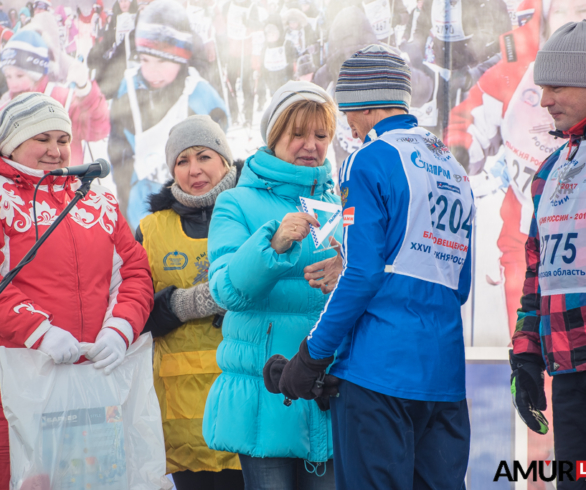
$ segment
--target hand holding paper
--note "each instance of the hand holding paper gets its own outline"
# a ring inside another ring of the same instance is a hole
[[[310,232],[310,225],[320,228],[320,224],[313,216],[302,212],[297,213],[290,213],[286,214],[271,241],[272,248],[279,254],[286,252],[291,246],[294,241],[302,241]]]
[[[301,209],[306,213],[312,216],[315,215],[316,211],[321,211],[330,214],[324,225],[317,229],[310,224],[310,232],[317,252],[323,251],[336,246],[327,247],[323,247],[322,243],[334,235],[342,217],[342,206],[328,202],[324,202],[300,197]]]
[[[339,242],[331,235],[329,238],[330,247],[337,248],[337,255],[305,267],[304,272],[304,276],[312,288],[319,288],[325,294],[330,293],[336,285],[343,268],[343,261],[341,255],[341,247]]]

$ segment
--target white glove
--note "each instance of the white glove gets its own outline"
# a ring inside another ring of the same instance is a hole
[[[100,331],[93,346],[88,352],[85,357],[96,364],[93,365],[97,369],[105,368],[105,374],[108,375],[118,366],[122,363],[127,349],[126,343],[122,336],[112,329],[106,327]]]
[[[38,349],[52,357],[56,364],[72,364],[78,361],[81,355],[81,348],[80,344],[71,333],[53,325],[45,334]]]

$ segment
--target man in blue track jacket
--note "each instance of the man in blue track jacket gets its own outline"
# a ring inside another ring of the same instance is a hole
[[[410,68],[393,50],[374,44],[357,52],[342,65],[336,89],[338,107],[346,114],[354,135],[364,141],[362,147],[348,157],[341,168],[339,178],[343,207],[343,272],[317,324],[301,345],[299,353],[283,367],[278,387],[287,397],[311,399],[324,393],[315,381],[338,355],[329,373],[340,379],[338,397],[331,400],[337,490],[463,489],[469,453],[470,429],[466,400],[464,344],[460,309],[468,297],[471,281],[470,239],[474,212],[473,199],[467,174],[437,137],[418,126],[416,118],[408,114],[411,92]]]

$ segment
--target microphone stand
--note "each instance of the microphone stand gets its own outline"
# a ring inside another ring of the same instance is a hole
[[[30,250],[14,269],[8,272],[4,278],[0,283],[0,295],[24,266],[33,260],[38,250],[56,228],[69,213],[72,208],[82,199],[86,196],[90,189],[91,183],[94,177],[87,178],[85,177],[81,178],[82,186],[75,192],[75,196],[53,223],[40,238],[36,242]],[[32,206],[36,206],[36,202],[34,202]]]

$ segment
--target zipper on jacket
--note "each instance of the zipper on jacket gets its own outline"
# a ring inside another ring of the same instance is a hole
[[[268,328],[266,332],[267,338],[266,336],[265,347],[265,363],[266,363],[269,357],[270,351],[271,339],[270,335],[272,330],[273,324],[273,322],[269,322]]]
[[[73,231],[69,219],[64,219],[70,232],[73,245],[73,250],[75,261],[76,268],[77,286],[77,290],[79,299],[80,317],[80,342],[83,341],[84,319],[83,309],[83,305],[81,293],[81,285],[80,280],[78,254],[77,249],[78,249]]]
[[[311,192],[310,195],[313,196],[314,196],[315,188],[317,184],[317,179],[314,179],[314,182],[311,188]]]

